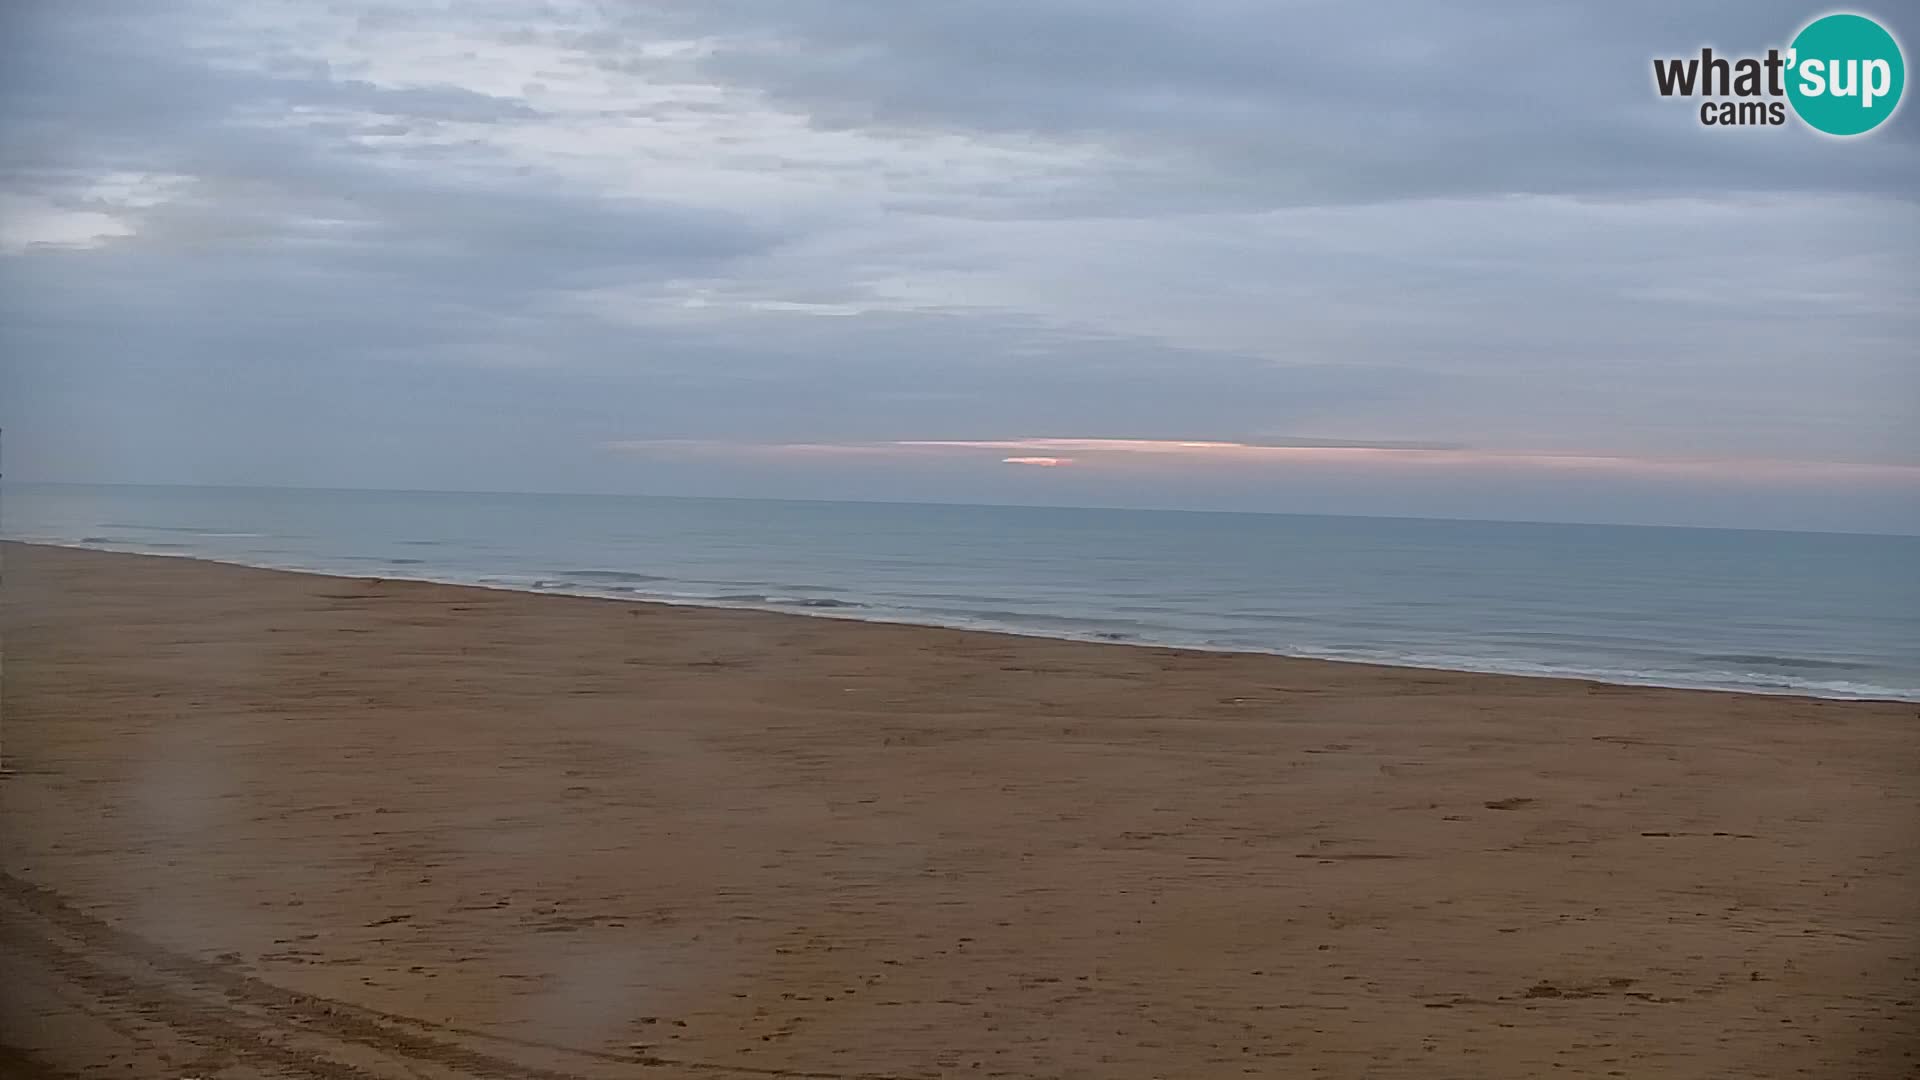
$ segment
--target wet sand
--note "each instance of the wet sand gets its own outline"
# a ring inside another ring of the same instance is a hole
[[[0,1075],[182,1078],[677,1077],[1913,1077],[1920,1066],[1920,709],[1332,664],[260,571],[197,562],[7,545],[4,558],[4,873],[0,875]]]

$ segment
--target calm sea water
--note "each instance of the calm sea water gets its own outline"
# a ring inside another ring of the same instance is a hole
[[[380,575],[612,597],[801,611],[811,614],[1480,671],[1583,676],[1607,681],[1920,701],[1920,538],[1689,529],[1146,511],[627,497],[14,485],[0,504],[0,532],[17,539],[362,576]]]

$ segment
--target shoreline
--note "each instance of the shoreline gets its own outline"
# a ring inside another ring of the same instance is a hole
[[[1237,656],[1264,656],[1288,660],[1398,670],[1596,684],[1606,686],[1829,701],[1889,704],[1920,704],[1920,692],[1873,686],[1870,692],[1823,692],[1800,687],[1722,684],[1575,670],[1526,671],[1513,669],[1524,661],[1488,661],[1478,666],[1442,666],[1368,658],[1352,658],[1262,649],[1173,643],[1134,636],[1111,637],[1096,630],[1078,634],[1005,626],[986,626],[908,616],[862,615],[845,609],[646,595],[631,590],[595,589],[583,586],[545,587],[395,573],[376,574],[223,560],[188,551],[119,550],[75,542],[4,539],[3,544],[146,558],[179,559],[251,570],[350,580],[378,580],[487,590],[534,596],[551,596],[686,609],[741,611],[870,624],[936,629],[1041,640]]]

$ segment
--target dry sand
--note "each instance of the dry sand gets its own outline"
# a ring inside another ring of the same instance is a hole
[[[1920,729],[1914,705],[1827,702],[1390,669],[315,576],[15,545],[5,550],[4,876],[0,876],[1,1074],[139,1077],[1087,1077],[1915,1076],[1920,975]]]

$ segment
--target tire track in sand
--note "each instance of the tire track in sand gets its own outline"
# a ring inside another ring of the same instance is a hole
[[[52,890],[0,871],[0,939],[10,965],[30,965],[89,1004],[86,1011],[112,1023],[135,1041],[166,1041],[191,1047],[209,1061],[235,1061],[300,1080],[435,1080],[467,1076],[479,1080],[592,1080],[618,1065],[625,1076],[636,1070],[779,1078],[783,1080],[925,1080],[918,1076],[760,1067],[599,1052],[445,1026],[286,989],[249,975],[172,951],[80,911]],[[588,1073],[533,1064],[425,1033],[434,1031],[601,1065]],[[0,1062],[15,1058],[34,1067],[27,1075],[59,1075],[36,1058],[0,1047]]]

